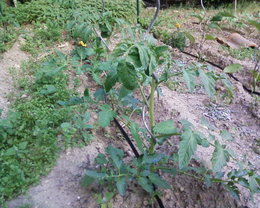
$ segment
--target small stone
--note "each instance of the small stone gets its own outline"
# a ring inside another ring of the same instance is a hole
[[[183,192],[184,190],[184,188],[182,187],[180,187],[180,191]]]
[[[144,200],[143,204],[144,206],[148,206],[148,204],[149,204],[147,200]]]
[[[23,98],[27,98],[27,96],[28,95],[24,94],[20,97]]]
[[[77,198],[79,201],[81,197],[79,196]]]

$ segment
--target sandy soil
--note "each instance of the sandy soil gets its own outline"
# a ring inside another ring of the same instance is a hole
[[[19,70],[21,64],[29,58],[29,55],[24,52],[20,50],[21,41],[23,40],[19,39],[8,52],[4,53],[0,58],[0,109],[4,109],[3,114],[5,116],[8,109],[8,107],[10,103],[7,97],[8,94],[14,90],[13,87],[13,82],[11,74],[9,69],[14,68],[15,68],[16,71]]]

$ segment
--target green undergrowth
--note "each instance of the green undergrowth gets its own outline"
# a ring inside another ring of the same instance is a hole
[[[196,41],[204,42],[200,37],[195,37],[194,34],[195,31],[207,34],[215,30],[215,34],[221,32],[221,29],[229,28],[236,29],[248,30],[248,27],[254,28],[255,27],[260,27],[254,25],[250,23],[250,21],[257,22],[259,18],[260,12],[255,8],[259,8],[260,4],[256,2],[239,4],[238,3],[237,14],[235,14],[234,9],[232,5],[227,5],[224,7],[214,8],[207,7],[205,17],[202,9],[198,8],[184,7],[171,7],[160,11],[160,14],[153,27],[151,31],[155,37],[161,40],[165,43],[175,48],[178,48],[182,50],[186,47],[188,41],[192,43]],[[155,10],[150,8],[145,8],[141,14],[140,23],[142,27],[147,28],[154,14]],[[204,25],[208,25],[208,31],[204,30],[204,28],[199,26],[201,21]]]
[[[73,140],[74,134],[78,133],[78,129],[72,126],[81,121],[74,115],[84,107],[80,106],[63,106],[58,103],[68,99],[77,93],[67,89],[68,77],[64,72],[69,67],[66,63],[66,57],[63,53],[58,53],[39,63],[31,62],[23,65],[23,73],[21,77],[17,82],[17,85],[20,89],[16,96],[16,99],[6,118],[0,118],[0,205],[12,197],[26,191],[30,184],[37,182],[42,175],[48,173],[55,162],[59,152],[64,147],[78,144],[77,140]],[[70,138],[64,128],[65,125],[75,129],[74,133],[70,133]]]
[[[114,1],[110,0],[105,2],[104,8],[101,0],[70,0],[66,1],[60,0],[36,0],[22,4],[18,3],[17,7],[8,7],[2,2],[0,6],[0,53],[5,52],[20,33],[14,31],[19,29],[23,31],[21,33],[26,42],[22,46],[22,50],[26,51],[33,55],[36,55],[47,46],[50,46],[57,41],[61,41],[63,32],[64,32],[68,22],[75,20],[80,16],[84,17],[84,20],[88,22],[92,22],[99,19],[102,11],[110,11],[114,17],[127,19],[129,21],[134,21],[136,12],[134,0],[126,1],[120,0]]]

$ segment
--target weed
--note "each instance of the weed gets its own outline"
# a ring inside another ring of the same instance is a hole
[[[252,58],[254,54],[254,49],[250,48],[245,48],[235,49],[223,46],[221,46],[222,51],[223,50],[234,58],[241,60],[252,59]]]
[[[60,125],[65,122],[69,122],[75,108],[69,106],[65,107],[61,107],[56,103],[60,100],[68,99],[73,93],[66,89],[67,81],[67,76],[57,69],[62,61],[60,56],[53,56],[38,66],[40,67],[32,73],[35,77],[34,81],[29,82],[25,81],[20,82],[24,93],[29,93],[29,97],[17,99],[13,105],[12,110],[5,119],[0,119],[0,134],[2,139],[0,147],[0,200],[1,204],[7,199],[15,195],[22,193],[27,189],[29,185],[39,180],[40,176],[47,173],[54,163],[60,148],[58,144],[57,136],[60,132]],[[29,67],[34,67],[33,62]],[[51,74],[51,78],[47,75]]]

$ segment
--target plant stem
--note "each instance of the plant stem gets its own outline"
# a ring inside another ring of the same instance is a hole
[[[154,98],[155,92],[157,85],[156,81],[153,77],[151,85],[151,92],[149,102],[149,113],[150,125],[150,129],[153,134],[153,127],[155,126],[154,111]],[[149,151],[152,154],[154,152],[154,148],[156,143],[156,141],[154,137],[151,137],[151,139]]]

